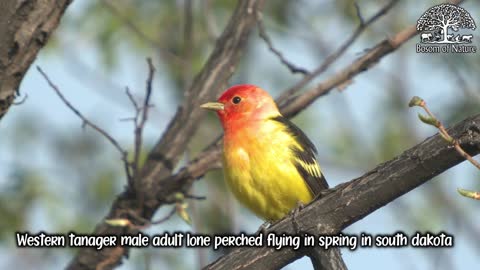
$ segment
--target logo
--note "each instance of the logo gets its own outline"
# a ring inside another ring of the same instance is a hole
[[[477,53],[477,47],[472,45],[473,39],[473,35],[467,30],[475,30],[476,26],[474,20],[466,10],[458,6],[450,4],[441,4],[430,8],[421,16],[417,22],[416,30],[421,32],[420,37],[420,43],[417,43],[416,48],[417,53]]]

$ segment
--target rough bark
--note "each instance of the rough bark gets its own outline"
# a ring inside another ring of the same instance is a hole
[[[128,189],[117,198],[113,203],[107,218],[131,217],[128,214],[134,212],[136,216],[151,219],[156,210],[162,205],[171,202],[171,198],[180,190],[159,197],[154,191],[166,189],[170,186],[175,185],[170,177],[173,169],[177,164],[186,148],[201,119],[206,113],[198,106],[203,102],[212,99],[220,93],[233,73],[247,44],[248,38],[255,26],[258,14],[265,0],[238,1],[237,6],[226,28],[217,41],[214,49],[205,65],[193,81],[190,88],[186,90],[184,100],[165,132],[150,153],[142,171],[142,177],[135,180],[136,193]],[[128,247],[106,248],[100,251],[93,249],[81,249],[77,255],[68,265],[68,269],[111,269],[121,264],[122,258],[128,254]],[[109,226],[102,221],[95,229],[94,234],[113,234],[117,235],[135,233],[135,230]]]
[[[18,91],[21,82],[25,74],[36,57],[40,49],[45,45],[52,33],[58,25],[60,20],[71,0],[2,0],[0,3],[0,120],[4,116],[13,103]]]
[[[314,235],[324,235],[335,234],[357,221],[450,168],[464,161],[460,154],[439,135],[435,135],[406,151],[393,159],[382,164],[358,178],[336,187],[323,197],[315,201],[296,214],[295,223],[290,215],[273,226],[269,231],[294,234],[296,230]],[[278,269],[306,254],[290,249],[277,250],[267,247],[260,248],[238,248],[204,268],[210,270],[217,269]],[[480,154],[480,113],[462,121],[447,131],[460,142],[463,149],[472,156]]]

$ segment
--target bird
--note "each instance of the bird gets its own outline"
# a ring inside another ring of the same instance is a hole
[[[223,144],[223,163],[224,177],[229,188],[234,195],[241,203],[259,217],[268,222],[276,222],[300,206],[308,203],[319,194],[321,190],[328,188],[328,184],[321,170],[316,158],[317,151],[314,145],[308,138],[301,129],[281,114],[274,100],[269,93],[256,85],[246,84],[231,86],[220,96],[216,102],[207,102],[199,107],[215,111],[222,125],[224,133]]]

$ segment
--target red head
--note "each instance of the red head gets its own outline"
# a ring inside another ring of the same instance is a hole
[[[217,102],[210,102],[202,105],[202,108],[211,109],[216,111],[223,125],[224,129],[242,127],[246,125],[251,125],[255,122],[271,117],[280,115],[277,107],[272,97],[264,90],[254,85],[243,84],[234,86],[225,91],[220,97]]]

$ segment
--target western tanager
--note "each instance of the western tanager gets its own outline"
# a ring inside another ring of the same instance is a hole
[[[314,145],[298,127],[281,115],[272,97],[265,91],[255,85],[238,85],[230,88],[223,93],[217,102],[210,102],[200,106],[209,109],[216,111],[224,129],[224,147],[223,158],[225,179],[230,189],[239,201],[260,217],[270,222],[275,221],[283,217],[300,204],[305,204],[311,201],[315,195],[328,186],[315,157],[316,149]]]

